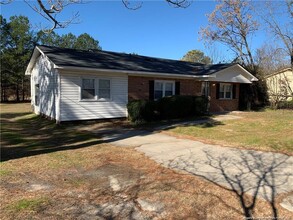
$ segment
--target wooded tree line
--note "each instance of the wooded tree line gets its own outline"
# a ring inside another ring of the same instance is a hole
[[[215,43],[220,43],[226,45],[234,54],[235,58],[233,62],[237,62],[241,64],[253,74],[261,80],[242,93],[247,94],[246,99],[255,104],[264,104],[267,102],[266,87],[264,76],[285,67],[293,67],[293,0],[275,1],[218,0],[217,4],[213,12],[207,15],[208,21],[208,25],[201,28],[200,35],[202,40],[209,46]],[[16,17],[11,17],[8,23],[5,18],[1,18],[1,100],[5,102],[13,90],[16,101],[25,99],[28,93],[28,80],[24,75],[24,71],[33,47],[37,44],[43,44],[60,47],[90,49],[100,49],[98,41],[87,34],[83,34],[77,37],[71,33],[60,36],[54,32],[54,29],[67,27],[72,21],[71,19],[64,23],[60,22],[55,15],[60,14],[64,7],[70,4],[74,4],[80,2],[81,0],[68,1],[68,0],[49,1],[47,9],[42,0],[38,0],[36,5],[30,5],[32,9],[54,23],[53,27],[37,32],[33,31],[27,18],[22,16]],[[182,59],[185,60],[207,63],[215,63],[214,57],[210,58],[197,49],[186,54]],[[252,44],[252,39],[256,37],[260,29],[266,31],[271,38],[271,42],[262,42],[261,48],[256,48]],[[165,0],[171,5],[177,7],[189,7],[189,1],[185,0]],[[124,6],[130,9],[139,9],[142,5],[131,7],[129,0],[122,0]],[[7,4],[14,0],[6,0]]]
[[[45,33],[42,31],[36,32],[32,30],[30,22],[28,18],[24,16],[12,16],[8,21],[0,15],[1,40],[0,45],[1,49],[0,53],[1,69],[1,102],[12,101],[18,101],[16,102],[27,100],[30,98],[30,78],[24,74],[34,47],[37,44],[67,48],[82,49],[101,49],[98,41],[86,33],[76,36],[71,33],[66,34],[61,36],[54,32],[49,33]]]

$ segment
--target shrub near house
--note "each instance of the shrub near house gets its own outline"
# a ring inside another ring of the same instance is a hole
[[[172,96],[164,97],[160,99],[155,101],[145,100],[135,100],[128,103],[127,107],[129,115],[130,120],[134,122],[148,121],[152,121],[166,119],[173,119],[204,115],[207,111],[207,107],[208,101],[206,97],[202,96],[187,96],[176,95]]]

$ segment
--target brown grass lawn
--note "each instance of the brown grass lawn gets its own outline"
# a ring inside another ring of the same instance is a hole
[[[1,104],[1,143],[2,161],[0,165],[0,194],[1,198],[0,219],[154,219],[243,219],[243,210],[238,199],[233,192],[195,176],[176,172],[161,166],[131,148],[121,148],[112,146],[101,141],[98,136],[86,131],[82,132],[77,131],[80,126],[88,126],[88,123],[75,123],[59,125],[29,113],[29,104]],[[272,216],[271,204],[263,200],[257,200],[256,205],[253,209],[254,216],[265,217]],[[280,195],[276,200],[276,207],[280,218],[289,219],[293,217],[292,213],[282,208],[279,204],[284,195]],[[245,196],[248,205],[251,201],[251,197]],[[103,124],[109,126],[109,122]]]
[[[249,149],[252,149],[285,153],[293,155],[293,110],[264,110],[266,111],[254,112],[241,112],[236,115],[242,117],[241,119],[224,121],[219,123],[217,122],[213,122],[192,126],[179,126],[167,131],[175,135],[179,135],[211,143]]]

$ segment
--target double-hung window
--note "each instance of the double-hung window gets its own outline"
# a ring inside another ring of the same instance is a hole
[[[172,81],[155,81],[154,90],[154,99],[156,100],[166,96],[171,96],[175,94],[175,83]]]
[[[81,100],[102,100],[100,101],[110,100],[111,96],[111,83],[110,79],[87,78],[86,78],[84,78],[82,79],[81,90]]]
[[[36,106],[40,105],[39,104],[39,84],[35,84],[35,96],[34,101]]]
[[[202,96],[208,97],[210,95],[210,91],[209,82],[202,82],[202,85],[201,90]]]
[[[96,99],[96,94],[95,90],[96,92],[95,85],[95,79],[82,79],[81,95],[81,99],[86,100],[92,100]]]
[[[111,83],[109,79],[99,79],[98,92],[98,99],[105,100],[109,100],[111,96],[110,92],[110,88],[111,84],[110,86]]]
[[[232,91],[233,89],[232,84],[228,83],[220,83],[219,92],[219,98],[222,99],[232,99]]]

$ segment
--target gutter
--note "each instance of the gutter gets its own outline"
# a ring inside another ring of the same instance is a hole
[[[163,76],[171,78],[190,78],[194,79],[194,78],[198,79],[205,78],[205,79],[210,78],[214,78],[217,76],[207,75],[197,75],[177,74],[168,73],[150,72],[141,71],[123,70],[118,70],[100,69],[86,68],[82,67],[62,66],[63,67],[55,65],[54,64],[54,68],[62,70],[83,71],[90,72],[94,72],[101,73],[99,72],[110,73],[119,73],[126,74],[132,76]]]

